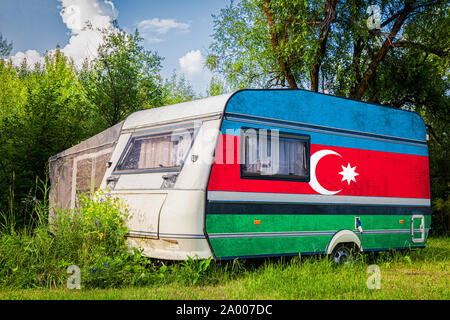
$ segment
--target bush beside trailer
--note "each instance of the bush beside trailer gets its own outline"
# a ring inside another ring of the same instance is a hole
[[[226,259],[308,254],[333,254],[338,261],[347,258],[350,246],[364,252],[425,247],[430,225],[430,196],[427,135],[423,119],[416,113],[303,90],[250,90],[136,112],[117,125],[57,155],[50,158],[51,204],[64,208],[75,207],[78,192],[107,188],[111,194],[124,200],[130,207],[128,244],[142,248],[146,256],[163,259],[182,260],[188,257]]]

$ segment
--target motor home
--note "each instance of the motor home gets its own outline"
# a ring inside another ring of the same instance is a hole
[[[50,159],[51,204],[64,208],[74,207],[78,193],[102,187],[128,204],[130,211],[127,240],[130,246],[142,247],[144,255],[162,259],[182,260],[189,257],[224,259],[313,254],[332,254],[337,262],[348,259],[350,247],[363,252],[381,250],[425,247],[430,225],[430,197],[427,134],[423,120],[416,113],[303,90],[248,90],[132,113],[122,122]]]

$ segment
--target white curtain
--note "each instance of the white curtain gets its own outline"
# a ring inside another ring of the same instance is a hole
[[[251,134],[245,136],[245,159],[246,171],[254,173],[256,173],[260,172],[261,164],[258,157],[258,143],[256,133],[255,135]]]
[[[305,165],[305,143],[299,140],[280,138],[274,129],[269,136],[264,130],[259,130],[259,136],[251,134],[244,136],[245,142],[245,167],[247,172],[256,173],[263,175],[289,175],[302,176],[306,174]]]
[[[148,169],[180,166],[190,148],[192,141],[192,137],[189,131],[170,135],[150,137],[142,140],[138,168],[141,169]]]
[[[138,168],[151,168],[170,167],[172,163],[171,150],[171,145],[170,136],[164,136],[162,137],[153,137],[142,141],[141,146],[140,158],[139,161]]]
[[[281,139],[280,142],[280,151],[279,155],[280,167],[278,173],[282,175],[290,175],[301,176],[305,174],[304,163],[305,163],[304,146],[304,142],[288,139]]]

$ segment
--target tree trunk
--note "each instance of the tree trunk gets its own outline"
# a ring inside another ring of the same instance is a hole
[[[271,42],[274,50],[277,57],[278,63],[280,67],[284,77],[287,81],[291,89],[292,88],[298,88],[294,77],[289,67],[280,56],[278,52],[278,38],[276,32],[272,15],[269,8],[270,4],[270,0],[264,0],[264,9],[268,23],[270,32]]]
[[[358,37],[355,41],[353,47],[353,52],[351,68],[352,77],[354,74],[354,83],[353,81],[351,85],[352,85],[351,90],[352,93],[356,91],[361,81],[360,67],[361,61],[361,55],[365,45],[362,40],[362,39]]]
[[[331,23],[333,23],[336,18],[336,14],[335,9],[337,0],[328,0],[325,5],[323,14],[324,18],[322,25],[318,49],[316,53],[315,60],[311,70],[310,71],[311,85],[310,87],[311,91],[317,92],[319,87],[319,73],[323,58],[325,54],[326,50],[326,46]]]

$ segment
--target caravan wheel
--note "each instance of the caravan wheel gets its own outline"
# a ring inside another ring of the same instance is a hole
[[[353,247],[347,244],[339,244],[334,249],[331,255],[331,257],[335,263],[339,265],[343,265],[349,263],[351,263],[353,259],[352,251]]]

